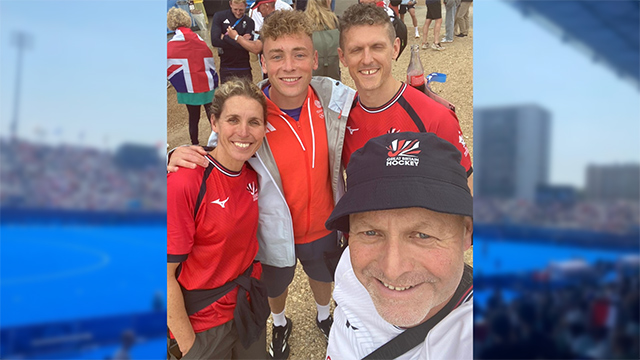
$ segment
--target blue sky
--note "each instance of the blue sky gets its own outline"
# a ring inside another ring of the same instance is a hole
[[[595,63],[590,55],[562,41],[558,36],[530,18],[524,17],[512,7],[502,1],[475,1],[474,6],[474,107],[531,103],[539,104],[552,113],[552,132],[550,170],[550,181],[555,184],[569,184],[583,186],[586,165],[590,163],[602,164],[640,162],[640,107],[638,103],[640,93],[635,85],[618,77],[614,71],[602,63]]]
[[[19,136],[51,142],[81,143],[101,148],[107,145],[112,149],[124,142],[151,144],[165,143],[166,133],[166,1],[156,1],[29,1],[28,6],[22,1],[0,1],[0,60],[2,64],[0,116],[0,131],[3,137],[8,135],[10,121],[13,117],[17,53],[11,37],[16,30],[30,33],[32,45],[24,54],[20,108]]]

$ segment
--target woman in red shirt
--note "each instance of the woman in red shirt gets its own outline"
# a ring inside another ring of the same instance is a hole
[[[213,99],[211,123],[213,129],[218,135],[218,146],[206,155],[209,164],[207,168],[198,167],[194,169],[183,168],[167,176],[167,229],[168,251],[167,282],[168,326],[171,332],[173,345],[170,349],[170,357],[178,359],[215,358],[266,358],[266,345],[264,329],[269,312],[264,285],[258,281],[263,267],[254,261],[259,248],[256,236],[258,222],[258,189],[257,174],[246,162],[262,144],[265,135],[266,100],[260,88],[246,80],[230,80],[217,89]],[[247,291],[251,302],[247,302]]]

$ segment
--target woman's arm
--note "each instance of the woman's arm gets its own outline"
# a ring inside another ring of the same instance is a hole
[[[169,328],[174,336],[180,350],[183,355],[189,351],[195,342],[195,333],[192,327],[187,314],[181,289],[175,275],[178,267],[180,263],[167,263],[167,324]]]

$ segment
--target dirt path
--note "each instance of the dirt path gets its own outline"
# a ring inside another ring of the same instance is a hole
[[[473,156],[473,41],[472,16],[473,6],[470,11],[470,20],[471,26],[468,37],[459,38],[454,36],[454,43],[443,44],[445,51],[421,50],[420,54],[425,73],[438,72],[447,74],[447,81],[443,83],[434,83],[431,88],[446,99],[456,105],[456,111],[466,142]],[[289,359],[325,359],[326,342],[315,324],[316,309],[307,279],[299,265],[293,283],[290,288],[286,311],[293,322],[293,331],[290,339],[291,353]],[[167,140],[169,148],[190,143],[188,132],[188,119],[186,107],[177,103],[175,90],[170,86],[167,90]],[[410,15],[406,14],[404,19],[409,31],[409,38],[407,48],[393,66],[393,77],[404,82],[410,57],[410,44],[421,44],[422,38],[418,39],[413,38],[413,28]],[[200,143],[205,144],[210,134],[211,129],[203,110],[199,128]],[[426,14],[425,2],[420,0],[416,10],[416,15],[421,32]],[[356,87],[346,68],[342,67],[343,82],[352,87]],[[253,56],[254,79],[259,79],[261,75],[258,68],[257,59]],[[473,265],[472,249],[465,253],[465,261]],[[269,320],[267,339],[270,339],[271,318]],[[429,42],[433,42],[433,33],[430,29]],[[444,23],[443,23],[440,38],[444,33]],[[444,22],[445,6],[442,6]]]

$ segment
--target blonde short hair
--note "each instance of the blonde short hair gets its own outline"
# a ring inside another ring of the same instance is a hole
[[[180,27],[191,27],[192,21],[190,15],[184,10],[179,8],[173,7],[168,11],[167,16],[167,28],[172,31],[174,31]]]
[[[219,119],[222,113],[225,102],[230,98],[234,96],[244,96],[258,101],[263,109],[263,120],[266,126],[267,110],[267,103],[265,95],[258,86],[245,78],[235,78],[235,77],[228,80],[215,90],[214,97],[210,109],[216,120]]]
[[[303,12],[299,11],[278,10],[274,12],[266,18],[260,32],[260,36],[263,42],[267,39],[275,40],[280,37],[288,35],[297,35],[304,34],[312,38],[313,30],[310,20]]]

